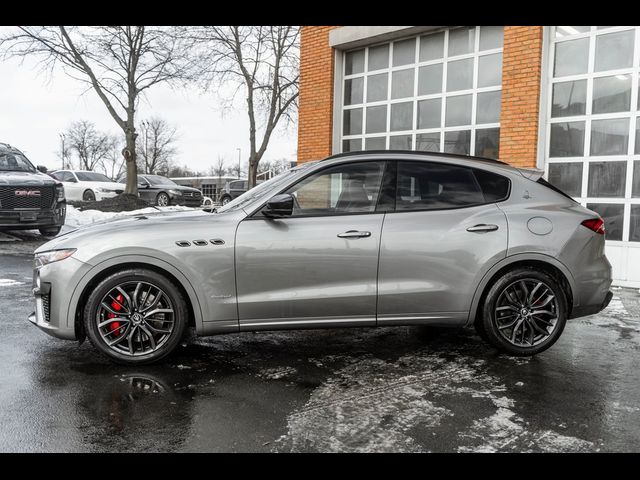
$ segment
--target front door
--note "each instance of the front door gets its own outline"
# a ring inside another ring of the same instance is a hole
[[[507,246],[507,222],[504,214],[494,203],[507,196],[509,189],[509,180],[491,172],[443,163],[417,161],[398,162],[398,174],[395,211],[386,214],[381,243],[379,278],[378,324],[410,323],[441,324],[461,324],[467,321],[472,298],[479,281],[490,267],[506,256]]]
[[[346,325],[376,325],[376,287],[379,246],[384,214],[375,212],[385,164],[371,161],[337,165],[315,173],[297,183],[286,192],[294,196],[294,209],[291,217],[272,219],[266,218],[259,213],[241,222],[236,233],[236,268],[239,318],[241,329],[269,328],[284,324],[311,327],[332,323]]]

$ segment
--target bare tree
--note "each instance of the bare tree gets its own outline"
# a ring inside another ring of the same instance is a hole
[[[142,121],[139,127],[140,133],[137,144],[138,166],[143,172],[149,174],[166,174],[169,169],[169,160],[176,155],[178,149],[174,146],[177,137],[176,128],[170,125],[163,119],[155,117],[148,120]]]
[[[258,168],[258,174],[269,172],[274,176],[279,174],[291,168],[291,162],[285,158],[273,160],[263,160],[260,164]]]
[[[40,59],[40,66],[51,74],[58,65],[69,76],[87,84],[98,96],[124,134],[125,144],[122,153],[126,161],[127,183],[125,193],[137,194],[136,141],[137,136],[135,118],[140,96],[151,87],[160,83],[171,83],[180,78],[185,70],[186,49],[183,44],[184,36],[179,35],[176,27],[118,26],[73,27],[59,26],[46,26],[28,27],[22,26],[14,33],[8,34],[0,38],[0,51],[7,57],[21,57],[34,56]]]
[[[229,94],[231,103],[239,91],[244,92],[249,120],[249,135],[250,145],[248,178],[250,188],[255,186],[258,165],[267,148],[274,129],[282,119],[290,120],[297,107],[299,70],[299,28],[294,26],[204,26],[190,28],[188,37],[196,42],[198,47],[195,51],[200,69],[197,73],[197,77],[207,87],[234,84],[235,88],[234,92]],[[225,95],[221,88],[217,88],[219,95]]]
[[[216,162],[211,169],[211,173],[215,176],[219,177],[223,177],[225,176],[227,172],[227,168],[225,164],[225,158],[220,155],[219,154]]]
[[[76,154],[77,160],[77,168],[84,170],[94,170],[106,158],[110,151],[112,146],[112,139],[110,135],[98,131],[93,123],[86,120],[81,120],[72,123],[64,133],[65,143],[70,151]],[[69,158],[69,152],[65,155]]]
[[[120,137],[111,134],[110,139],[110,149],[108,154],[101,162],[99,167],[104,174],[115,180],[119,178],[125,171],[125,161],[121,153],[123,146]]]

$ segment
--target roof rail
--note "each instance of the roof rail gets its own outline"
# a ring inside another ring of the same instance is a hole
[[[397,154],[439,156],[447,158],[464,158],[464,159],[508,165],[506,162],[486,157],[475,156],[459,154],[439,152],[420,151],[412,150],[366,150],[362,151],[350,152],[332,155],[324,159],[325,160],[340,158],[350,156],[354,156],[374,154]]]

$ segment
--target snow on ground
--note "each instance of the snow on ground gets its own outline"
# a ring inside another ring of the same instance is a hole
[[[151,207],[131,211],[119,212],[104,212],[97,210],[89,210],[81,211],[69,204],[67,211],[65,222],[65,226],[75,228],[82,226],[115,218],[144,214],[175,211],[186,211],[197,210],[200,208],[195,208],[183,206]]]
[[[10,279],[1,279],[0,277],[0,287],[14,286],[21,285],[24,283],[20,282]]]

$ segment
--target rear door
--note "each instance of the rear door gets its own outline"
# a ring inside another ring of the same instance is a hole
[[[399,161],[397,165],[397,180],[394,212],[387,213],[384,223],[381,243],[378,288],[378,324],[409,323],[454,324],[466,322],[472,298],[479,280],[490,267],[507,254],[507,224],[505,216],[494,203],[509,194],[509,180],[493,173],[445,163],[418,161]]]

